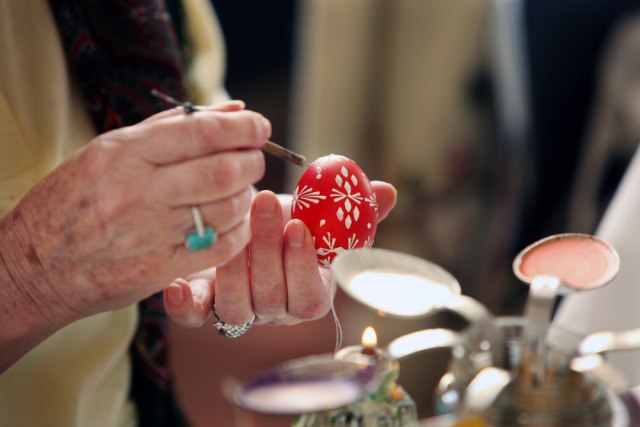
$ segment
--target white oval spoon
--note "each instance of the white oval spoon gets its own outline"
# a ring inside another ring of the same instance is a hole
[[[423,259],[407,254],[390,250],[374,248],[363,248],[339,254],[333,261],[332,268],[339,286],[349,295],[366,306],[380,312],[406,318],[430,316],[443,311],[451,311],[461,316],[470,323],[468,331],[479,334],[478,347],[487,347],[485,341],[493,352],[494,363],[501,366],[503,357],[499,339],[499,332],[493,322],[493,317],[486,307],[474,299],[460,294],[460,285],[453,276],[441,267]]]
[[[592,235],[576,233],[566,233],[547,237],[528,246],[518,254],[513,263],[513,270],[515,275],[530,286],[525,312],[527,320],[523,337],[523,351],[522,372],[525,382],[533,374],[539,384],[542,384],[546,375],[546,349],[552,311],[558,294],[596,289],[609,283],[619,271],[620,261],[618,254],[612,246]]]

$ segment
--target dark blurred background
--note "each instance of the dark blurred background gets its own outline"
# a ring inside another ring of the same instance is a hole
[[[350,153],[372,178],[387,180],[398,187],[400,203],[379,229],[375,245],[418,255],[442,266],[459,279],[464,293],[479,300],[497,314],[521,314],[527,290],[513,275],[510,262],[523,247],[547,235],[571,231],[593,233],[636,147],[640,132],[633,124],[635,76],[640,76],[640,54],[625,46],[640,45],[640,36],[636,36],[638,3],[631,0],[459,0],[383,0],[360,2],[337,0],[212,0],[223,30],[227,48],[227,89],[232,98],[244,100],[249,108],[263,113],[273,123],[273,140],[312,157],[334,152]],[[201,351],[173,355],[183,370],[178,382],[195,427],[236,425],[285,426],[290,419],[255,419],[226,404],[220,387],[230,377],[245,379],[266,368],[295,357],[332,351],[335,340],[334,320],[329,316],[318,322],[292,327],[257,328],[237,342],[221,341],[207,328],[180,332],[175,338],[187,348],[199,343]],[[366,324],[374,324],[383,345],[399,335],[421,328],[455,324],[447,315],[415,321],[382,318],[338,292],[336,308],[345,330],[345,345],[355,344]],[[446,368],[447,352],[413,357],[403,363],[400,381],[417,400],[422,417],[432,414],[432,389]],[[293,174],[282,161],[267,156],[267,173],[258,188],[290,193]]]
[[[229,1],[225,0],[211,0],[221,24],[227,47],[227,74],[226,85],[231,98],[245,100],[248,108],[261,112],[271,121],[273,128],[272,139],[282,145],[288,145],[289,114],[294,66],[294,51],[298,9],[299,5],[297,0],[280,0],[269,2],[250,0]],[[263,182],[258,186],[262,189],[270,189],[276,192],[284,192],[284,166],[281,160],[267,157],[268,171]]]

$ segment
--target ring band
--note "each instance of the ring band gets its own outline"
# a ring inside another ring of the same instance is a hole
[[[189,233],[186,238],[186,246],[189,250],[196,251],[203,249],[214,244],[217,238],[215,230],[211,227],[204,227],[200,211],[197,206],[192,206],[191,209],[195,227],[195,231]]]
[[[214,316],[219,320],[212,325],[218,332],[222,336],[229,338],[237,338],[245,334],[251,329],[256,317],[254,313],[250,321],[242,325],[234,325],[228,324],[221,320],[217,314],[215,308],[215,303],[212,307]]]

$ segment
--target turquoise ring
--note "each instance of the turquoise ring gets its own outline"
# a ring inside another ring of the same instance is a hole
[[[197,231],[188,234],[186,238],[186,245],[189,250],[196,251],[203,249],[215,243],[216,239],[216,233],[211,227],[204,228],[203,236],[199,235]]]
[[[194,206],[191,209],[192,214],[195,225],[195,230],[187,234],[186,241],[186,247],[192,251],[197,251],[213,245],[216,241],[217,237],[215,230],[211,227],[204,227],[200,210]]]

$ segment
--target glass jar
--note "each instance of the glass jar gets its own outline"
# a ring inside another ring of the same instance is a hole
[[[397,361],[388,359],[377,348],[375,356],[382,366],[383,378],[378,388],[364,398],[348,406],[332,410],[301,415],[293,422],[293,427],[418,427],[416,404],[408,394],[397,381],[399,374],[399,365]],[[360,354],[362,347],[354,346],[341,350],[336,357],[348,357],[349,353]]]
[[[503,426],[524,426],[539,427],[543,426],[566,427],[612,426],[614,422],[611,400],[614,396],[588,375],[568,370],[569,358],[559,353],[550,353],[547,360],[548,372],[543,385],[532,384],[521,371],[522,349],[521,340],[525,319],[521,317],[496,318],[496,323],[501,334],[501,350],[505,356],[503,368],[513,373],[515,379],[506,386],[487,410],[481,414],[488,425]],[[442,378],[437,388],[435,407],[438,414],[452,414],[461,413],[465,390],[475,375],[483,367],[483,360],[490,364],[490,355],[470,351],[469,348],[477,348],[477,343],[467,343],[468,339],[477,339],[477,336],[463,336],[462,343],[453,349],[452,360],[449,371]]]

